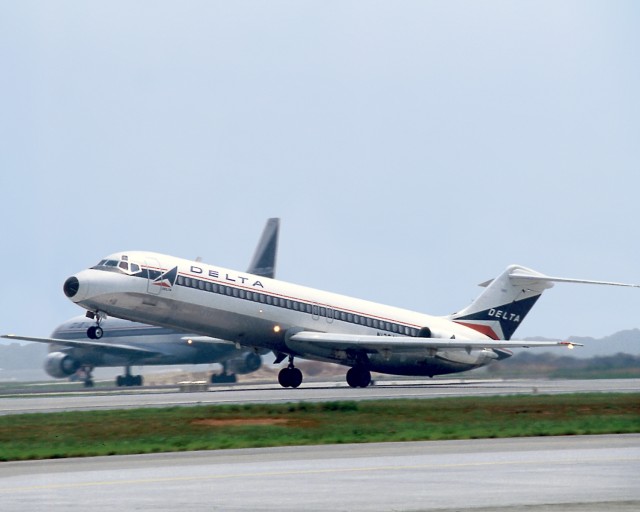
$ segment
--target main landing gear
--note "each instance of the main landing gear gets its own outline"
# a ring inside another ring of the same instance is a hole
[[[368,386],[371,382],[371,373],[365,368],[361,366],[354,366],[348,370],[346,377],[347,382],[350,387],[355,388],[359,387],[364,388]]]
[[[130,366],[125,366],[125,375],[121,375],[117,377],[115,382],[118,387],[122,387],[143,386],[143,377],[140,375],[132,375],[130,370]]]
[[[227,373],[225,369],[222,373],[218,374],[212,374],[210,378],[211,384],[232,384],[237,382],[237,378],[236,374],[232,373]]]
[[[78,376],[79,375],[83,377],[83,387],[88,388],[94,387],[94,382],[92,376],[93,367],[89,366],[82,366],[78,372]]]
[[[289,362],[288,367],[281,370],[278,375],[278,381],[282,387],[288,387],[295,388],[299,387],[302,382],[303,378],[302,373],[300,369],[294,367],[294,360],[293,356],[289,356]]]
[[[104,333],[103,329],[100,327],[100,323],[103,319],[104,315],[99,312],[88,311],[86,314],[86,317],[96,320],[96,325],[92,326],[87,329],[87,338],[94,340],[101,339]]]

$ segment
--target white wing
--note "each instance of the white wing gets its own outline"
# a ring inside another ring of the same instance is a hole
[[[300,332],[289,337],[292,341],[313,344],[319,347],[343,350],[357,350],[371,353],[395,351],[406,352],[428,349],[447,349],[451,348],[464,349],[513,348],[548,347],[561,346],[569,348],[583,345],[566,341],[552,340],[502,340],[480,339],[452,339],[380,336],[309,332]]]

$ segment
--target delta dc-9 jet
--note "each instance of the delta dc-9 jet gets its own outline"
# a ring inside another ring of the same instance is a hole
[[[304,378],[293,362],[296,357],[335,363],[349,367],[345,378],[351,387],[365,387],[371,384],[371,371],[397,375],[430,376],[466,371],[512,356],[510,347],[574,347],[570,342],[539,340],[515,341],[511,337],[543,292],[557,282],[581,283],[639,287],[639,285],[556,277],[551,277],[519,265],[510,265],[495,279],[482,284],[485,289],[471,304],[458,312],[447,316],[433,316],[289,283],[253,274],[151,252],[125,251],[107,256],[96,265],[67,279],[63,287],[65,295],[72,301],[88,310],[87,314],[95,320],[87,335],[99,338],[103,334],[102,319],[112,316],[231,341],[254,350],[270,350],[276,355],[276,364],[288,358],[288,365],[279,372],[278,381],[284,387],[298,387]]]

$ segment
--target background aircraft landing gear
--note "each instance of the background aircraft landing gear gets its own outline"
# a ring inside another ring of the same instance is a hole
[[[132,375],[130,371],[130,367],[128,365],[125,369],[125,375],[117,376],[115,384],[119,387],[123,387],[142,386],[143,382],[143,377],[140,375]]]
[[[360,387],[364,388],[368,386],[371,382],[371,374],[367,369],[360,366],[354,366],[348,370],[346,377],[347,382],[350,387],[355,388]]]
[[[93,368],[89,366],[83,366],[80,370],[80,374],[83,375],[83,386],[86,388],[90,388],[95,386],[93,385],[95,385],[93,380],[92,375]]]
[[[294,367],[294,360],[293,356],[289,356],[289,364],[287,368],[284,368],[279,372],[278,377],[279,384],[283,387],[288,387],[295,388],[299,387],[302,382],[303,378],[302,371]]]
[[[237,382],[237,378],[236,374],[230,374],[225,372],[218,374],[212,374],[210,380],[211,384],[231,384]]]

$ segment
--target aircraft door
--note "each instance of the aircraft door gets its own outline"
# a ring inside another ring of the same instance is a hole
[[[147,289],[148,293],[155,295],[159,295],[162,286],[159,285],[157,280],[162,274],[162,269],[158,260],[154,258],[147,257],[145,261],[147,268],[148,281],[147,282]]]
[[[334,318],[334,312],[332,308],[324,306],[321,306],[317,303],[313,303],[311,312],[313,320],[317,321],[321,318],[325,319],[327,323],[332,323]]]

